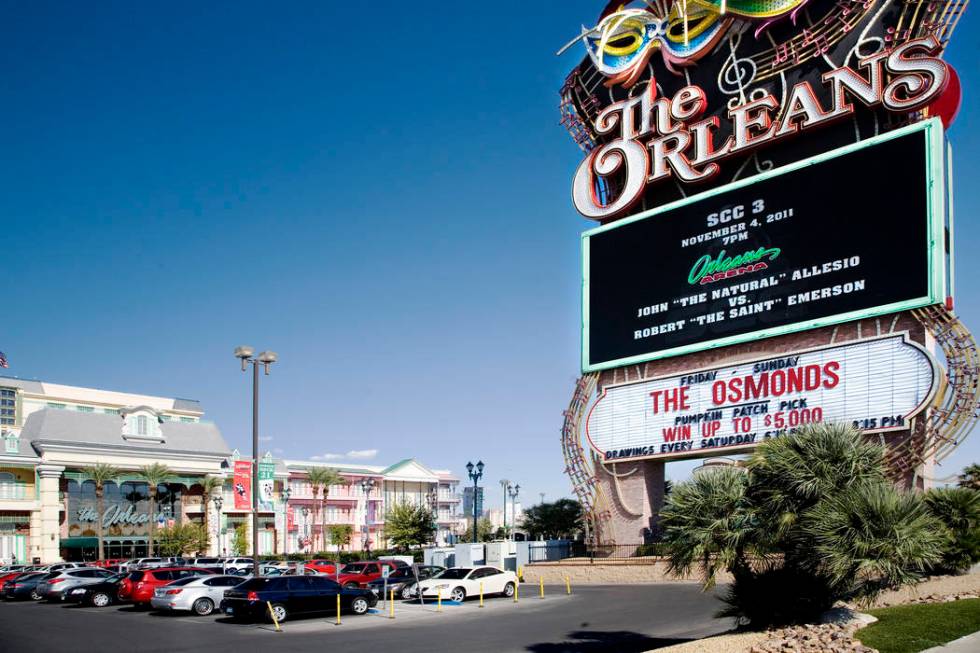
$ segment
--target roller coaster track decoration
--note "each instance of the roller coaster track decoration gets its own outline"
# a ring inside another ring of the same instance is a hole
[[[936,305],[913,311],[915,317],[933,337],[946,362],[947,384],[937,396],[933,408],[923,417],[924,424],[911,430],[910,436],[898,446],[890,446],[887,457],[890,471],[897,477],[913,472],[922,464],[931,461],[939,462],[948,456],[970,433],[980,418],[980,357],[974,337],[956,315],[942,306]]]
[[[564,420],[561,433],[561,440],[565,463],[565,472],[570,478],[575,493],[582,506],[587,525],[589,544],[593,548],[604,543],[604,532],[603,525],[608,522],[610,515],[607,499],[597,481],[594,466],[598,464],[593,453],[582,445],[580,436],[582,421],[591,399],[594,395],[599,376],[596,372],[584,375],[577,381],[569,407],[563,412]]]

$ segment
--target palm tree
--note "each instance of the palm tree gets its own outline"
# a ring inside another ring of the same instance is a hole
[[[314,501],[320,494],[320,499],[318,505],[320,516],[321,530],[320,534],[321,542],[321,550],[325,549],[325,516],[323,506],[329,486],[337,484],[343,483],[344,479],[335,469],[329,468],[311,468],[308,473],[308,477],[313,489]]]
[[[209,476],[204,478],[200,484],[202,487],[202,501],[203,525],[205,533],[205,540],[207,544],[207,550],[210,546],[209,511],[208,502],[216,490],[223,488],[224,480],[221,478]]]
[[[153,463],[153,464],[141,467],[139,474],[147,483],[150,501],[149,516],[148,543],[148,556],[153,557],[153,536],[155,524],[155,512],[157,492],[158,486],[167,482],[167,481],[174,473],[165,465],[160,463]]]
[[[98,548],[98,560],[104,560],[104,544],[103,539],[104,535],[103,531],[104,527],[103,521],[105,484],[109,482],[115,482],[118,478],[120,474],[120,470],[114,466],[104,463],[96,463],[95,465],[87,467],[82,470],[95,484],[95,491],[97,502],[97,515],[96,522],[97,526]]]
[[[980,490],[980,464],[974,463],[964,468],[962,473],[958,478],[958,484],[960,487],[964,487],[976,490]]]

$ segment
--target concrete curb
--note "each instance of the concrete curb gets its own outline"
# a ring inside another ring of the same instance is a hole
[[[921,653],[974,653],[980,650],[980,631],[970,634],[941,646],[928,649]]]

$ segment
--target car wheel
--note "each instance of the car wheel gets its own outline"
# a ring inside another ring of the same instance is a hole
[[[359,587],[358,583],[354,582],[349,582],[342,586],[346,589],[356,589]]]
[[[412,586],[405,586],[401,591],[401,599],[407,600],[412,598]]]
[[[460,587],[456,587],[451,591],[450,596],[450,600],[457,602],[463,602],[466,597],[466,593],[464,588]]]
[[[206,616],[211,614],[215,608],[213,601],[207,598],[200,598],[193,603],[193,611],[200,616]]]
[[[42,595],[38,593],[39,592],[35,589],[36,590],[32,590],[30,596],[32,600],[38,601],[42,599]]]
[[[111,600],[109,595],[105,593],[100,592],[95,594],[91,598],[91,602],[94,607],[105,607],[110,604]]]
[[[351,608],[354,614],[362,615],[368,612],[369,606],[368,602],[365,598],[361,597],[357,597],[352,601]]]
[[[277,603],[278,604],[272,604],[271,611],[275,618],[275,620],[281,623],[287,620],[288,616],[288,612],[285,606]]]
[[[515,590],[515,586],[513,582],[508,582],[505,586],[503,593],[504,597],[513,597]]]

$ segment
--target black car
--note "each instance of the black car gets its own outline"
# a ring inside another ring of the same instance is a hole
[[[77,603],[98,607],[103,607],[120,602],[118,594],[120,581],[127,577],[127,573],[120,573],[103,581],[87,584],[71,589],[63,597],[64,602]]]
[[[417,578],[412,566],[400,567],[390,573],[387,579],[387,591],[390,597],[390,592],[394,591],[396,597],[404,599],[412,598],[412,592],[417,580],[425,580],[445,570],[445,568],[440,566],[417,565]],[[385,590],[385,579],[381,578],[368,582],[367,587],[379,597]]]
[[[366,589],[343,588],[334,581],[324,576],[282,576],[253,578],[225,592],[220,608],[223,613],[236,619],[254,620],[261,619],[271,621],[268,604],[270,604],[277,621],[282,622],[294,615],[316,613],[335,612],[338,594],[341,600],[341,610],[363,615],[379,601],[374,593]]]
[[[3,598],[9,600],[27,599],[40,600],[42,597],[37,592],[37,584],[42,581],[59,576],[61,572],[55,571],[53,572],[31,572],[20,575],[6,581],[3,586]]]

